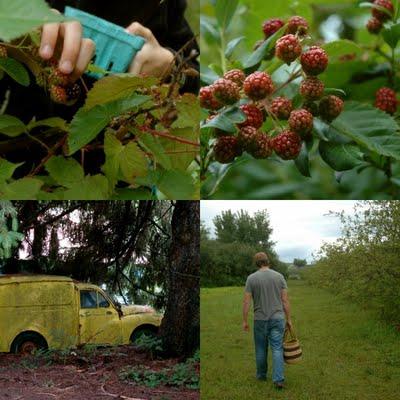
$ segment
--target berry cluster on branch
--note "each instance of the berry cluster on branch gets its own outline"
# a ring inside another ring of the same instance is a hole
[[[371,12],[372,16],[367,23],[367,27],[368,31],[372,34],[379,34],[383,27],[384,23],[390,19],[394,12],[394,8],[392,0],[374,0],[372,9],[371,7]]]

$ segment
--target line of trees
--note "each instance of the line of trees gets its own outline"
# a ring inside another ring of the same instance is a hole
[[[376,310],[386,320],[400,326],[400,203],[396,201],[370,201],[358,203],[352,216],[339,215],[342,223],[342,236],[336,242],[324,245],[317,257],[315,267],[305,272],[303,276],[313,284],[322,287],[328,288],[349,298],[367,308]]]
[[[254,254],[261,251],[266,252],[270,257],[272,267],[287,276],[287,265],[279,260],[274,248],[274,243],[271,239],[272,229],[267,210],[258,211],[251,216],[247,211],[242,210],[235,213],[228,209],[213,219],[215,230],[213,235],[202,221],[201,226],[201,286],[206,287],[229,286],[238,286],[243,285],[248,275],[257,269],[252,262]]]

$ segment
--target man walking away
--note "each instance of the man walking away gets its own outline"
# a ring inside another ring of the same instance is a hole
[[[272,353],[272,379],[276,388],[281,389],[284,387],[284,368],[283,345],[283,338],[285,326],[285,315],[286,317],[286,323],[290,328],[292,327],[286,281],[282,274],[270,268],[268,256],[264,253],[260,252],[254,256],[254,261],[259,270],[248,276],[246,283],[243,305],[243,327],[244,331],[249,331],[248,316],[251,300],[253,298],[254,312],[254,338],[256,358],[257,379],[262,380],[266,380],[267,372],[267,362],[268,346],[270,345]]]

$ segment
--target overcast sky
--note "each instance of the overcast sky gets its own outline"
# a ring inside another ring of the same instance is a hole
[[[313,259],[312,254],[318,250],[324,242],[333,241],[341,235],[340,223],[337,217],[326,215],[331,211],[336,212],[343,211],[347,214],[351,214],[356,201],[314,201],[201,201],[201,218],[209,228],[211,232],[214,232],[213,218],[222,212],[229,209],[234,212],[243,209],[252,214],[258,210],[267,209],[269,214],[271,225],[273,229],[272,240],[276,242],[275,249],[283,262],[291,262],[295,258],[306,258],[309,262]]]

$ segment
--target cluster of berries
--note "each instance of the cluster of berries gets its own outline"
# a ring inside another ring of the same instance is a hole
[[[383,27],[383,24],[390,19],[394,12],[394,8],[392,0],[374,0],[373,3],[374,6],[371,10],[372,16],[367,23],[367,27],[368,31],[372,34],[379,34]]]
[[[240,108],[246,117],[245,121],[237,125],[237,134],[231,135],[218,129],[214,130],[217,138],[214,148],[214,155],[216,160],[222,163],[230,163],[245,151],[259,159],[269,158],[274,151],[280,158],[287,160],[296,159],[300,154],[303,142],[312,139],[313,120],[315,115],[330,123],[343,111],[343,100],[333,95],[324,96],[325,85],[317,76],[325,71],[328,65],[328,56],[322,48],[315,46],[308,48],[304,53],[300,38],[308,32],[308,23],[304,18],[296,16],[291,18],[287,24],[286,34],[276,42],[275,55],[280,59],[289,64],[300,57],[300,61],[304,75],[304,79],[299,90],[304,101],[301,109],[294,109],[291,99],[281,96],[273,96],[276,92],[274,83],[270,75],[264,72],[257,71],[247,76],[242,70],[236,69],[229,71],[211,85],[204,87],[200,90],[200,103],[203,108],[210,110],[211,114],[209,119],[214,119],[222,107],[241,102]],[[263,24],[263,30],[267,39],[286,24],[280,19],[270,19]],[[274,120],[276,128],[270,134],[260,131],[268,115]],[[278,120],[287,121],[286,127],[282,128]]]
[[[392,115],[396,113],[397,109],[399,103],[396,97],[396,92],[393,90],[389,88],[385,87],[379,89],[376,93],[375,107],[387,113]]]

